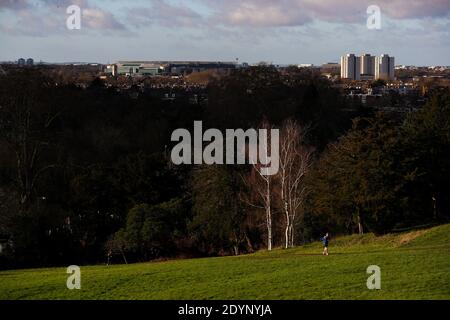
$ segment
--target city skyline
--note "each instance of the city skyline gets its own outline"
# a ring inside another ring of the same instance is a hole
[[[32,57],[35,61],[56,62],[86,62],[109,63],[121,60],[167,60],[234,61],[238,57],[240,62],[257,63],[262,61],[283,64],[311,63],[317,65],[329,62],[338,62],[338,58],[350,50],[356,53],[370,52],[377,55],[387,52],[402,59],[397,64],[422,66],[429,65],[450,65],[450,2],[441,0],[427,1],[393,1],[382,0],[375,3],[368,1],[350,1],[337,5],[332,1],[286,0],[277,2],[248,0],[242,1],[216,1],[192,0],[186,1],[166,0],[136,1],[132,3],[123,1],[81,0],[0,1],[0,39],[2,46],[0,61],[15,61],[21,57],[25,58]],[[82,10],[82,30],[70,30],[66,28],[67,8],[72,4],[79,5]],[[381,30],[367,29],[367,7],[372,4],[378,5],[381,11]]]

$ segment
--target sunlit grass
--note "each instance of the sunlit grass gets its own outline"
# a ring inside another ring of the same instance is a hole
[[[262,251],[254,254],[242,256],[183,260],[127,265],[81,267],[81,290],[68,290],[66,286],[67,273],[65,268],[22,270],[0,272],[0,299],[450,299],[450,224],[422,231],[377,237],[371,234],[361,236],[357,235],[335,239],[330,244],[330,257],[321,256],[321,245],[317,243],[288,250],[278,249],[271,252]],[[366,286],[367,277],[366,270],[369,265],[378,265],[381,269],[382,290],[368,290]]]

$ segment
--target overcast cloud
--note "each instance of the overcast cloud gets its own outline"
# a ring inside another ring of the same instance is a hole
[[[414,64],[449,64],[450,48],[450,0],[338,0],[179,0],[141,0],[131,1],[109,0],[0,0],[0,39],[5,46],[0,52],[0,60],[13,60],[21,56],[33,56],[38,59],[58,61],[75,60],[104,61],[118,58],[167,59],[195,59],[229,60],[239,57],[250,62],[263,60],[284,63],[337,61],[339,55],[348,52],[370,51],[376,54],[386,52],[399,56],[398,62]],[[66,8],[74,3],[82,8],[82,29],[73,31],[66,28]],[[382,30],[368,30],[366,26],[368,5],[378,5],[382,13]]]

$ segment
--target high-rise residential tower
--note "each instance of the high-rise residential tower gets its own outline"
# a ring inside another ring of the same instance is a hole
[[[373,56],[369,54],[364,54],[362,55],[361,56],[361,75],[372,76],[376,75],[375,74],[375,56]]]
[[[360,69],[361,65],[360,58],[356,56],[353,54],[348,54],[346,55],[341,57],[341,78],[345,79],[360,80],[360,76],[361,72]]]
[[[375,58],[375,79],[388,80],[394,80],[395,76],[394,74],[395,58],[390,56],[386,54],[384,54],[380,56]]]

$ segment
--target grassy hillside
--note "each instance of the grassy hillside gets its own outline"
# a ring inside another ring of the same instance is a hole
[[[370,234],[362,236],[355,235],[336,239],[330,243],[330,256],[322,257],[320,243],[287,250],[278,249],[271,252],[259,252],[255,254],[235,257],[212,258],[111,266],[89,266],[81,268],[81,290],[67,290],[66,285],[67,275],[64,268],[24,270],[0,272],[0,299],[450,299],[450,224],[429,229],[400,234],[377,237]],[[366,269],[369,265],[378,265],[381,269],[382,289],[374,291],[366,289]]]

